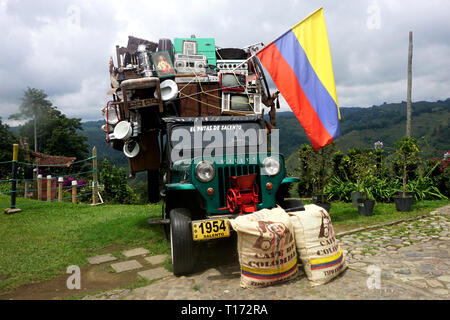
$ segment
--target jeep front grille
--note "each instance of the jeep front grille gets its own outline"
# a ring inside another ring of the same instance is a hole
[[[233,176],[240,176],[244,175],[257,173],[256,182],[261,191],[260,178],[260,174],[259,165],[253,164],[255,165],[239,165],[219,167],[217,171],[218,173],[219,190],[220,202],[220,207],[226,207],[226,194],[229,188],[231,188],[231,184],[230,177]],[[260,191],[258,202],[261,202],[261,193]]]

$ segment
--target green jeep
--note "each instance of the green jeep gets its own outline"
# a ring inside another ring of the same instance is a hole
[[[263,145],[271,135],[267,135],[263,116],[257,115],[244,116],[186,117],[163,118],[163,133],[161,137],[163,170],[161,170],[164,185],[161,195],[163,200],[162,219],[153,219],[164,225],[166,236],[170,241],[173,272],[176,276],[192,272],[194,266],[193,241],[200,241],[230,236],[230,225],[227,219],[266,208],[272,208],[278,205],[284,208],[301,209],[301,202],[285,200],[288,194],[289,184],[299,179],[286,177],[285,161],[282,155],[264,151]],[[259,138],[255,140],[253,135],[239,135],[237,131],[246,133],[259,132]],[[197,142],[191,143],[199,137],[199,133],[203,134]]]

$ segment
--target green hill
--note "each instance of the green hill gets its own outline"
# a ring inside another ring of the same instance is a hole
[[[406,102],[386,104],[379,106],[374,106],[367,108],[341,108],[341,135],[336,141],[337,146],[342,152],[355,147],[364,148],[372,148],[375,141],[382,141],[387,151],[393,151],[393,143],[405,135],[406,127]],[[450,98],[444,101],[430,102],[420,101],[412,104],[412,136],[417,138],[424,158],[440,157],[450,149],[450,132],[449,128],[450,110]],[[291,112],[277,114],[277,126],[280,130],[280,151],[286,156],[288,169],[292,169],[295,165],[295,160],[293,154],[301,144],[309,142],[300,124]]]
[[[97,121],[91,121],[82,123],[83,129],[80,134],[84,135],[88,138],[88,142],[91,150],[93,146],[97,146],[97,153],[99,161],[104,158],[108,159],[110,163],[114,164],[120,167],[128,167],[128,161],[124,153],[114,149],[107,144],[105,139],[107,135],[101,130],[101,126],[105,124],[105,120],[101,120]]]
[[[406,118],[406,102],[392,103],[367,108],[351,107],[340,107],[342,119],[341,123],[341,135],[336,141],[338,148],[344,151],[354,147],[372,148],[374,143],[379,140],[383,142],[387,151],[393,151],[393,144],[405,134]],[[450,132],[449,128],[450,110],[450,98],[444,101],[431,102],[421,101],[412,104],[412,135],[418,139],[422,152],[423,157],[427,158],[436,157],[441,157],[445,152],[450,150]],[[279,112],[277,116],[277,127],[280,131],[280,152],[286,156],[288,171],[296,166],[295,152],[302,143],[310,143],[302,127],[292,112]],[[128,160],[122,152],[112,149],[105,141],[105,133],[101,130],[104,120],[83,122],[83,129],[80,133],[87,136],[89,145],[97,147],[99,159],[106,158],[112,163],[118,166],[128,168]],[[18,128],[9,128],[13,133],[18,134]]]

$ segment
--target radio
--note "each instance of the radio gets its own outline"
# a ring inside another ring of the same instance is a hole
[[[217,60],[217,67],[220,71],[231,72],[235,71],[241,73],[245,73],[243,74],[248,75],[248,64],[246,60]]]
[[[207,61],[206,56],[202,54],[203,55],[193,55],[179,54],[175,54],[175,60],[174,65],[177,73],[183,74],[198,73],[206,73]]]
[[[206,56],[202,54],[198,55],[177,54],[176,54],[175,55],[175,60],[179,60],[196,61],[204,61],[205,65],[206,63]]]

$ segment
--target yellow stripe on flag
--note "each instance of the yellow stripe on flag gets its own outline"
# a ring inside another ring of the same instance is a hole
[[[338,107],[339,120],[340,116],[338,102],[335,83],[330,51],[327,33],[325,21],[323,12],[323,8],[320,8],[302,21],[292,28],[292,30],[306,54],[311,65],[322,83]]]

